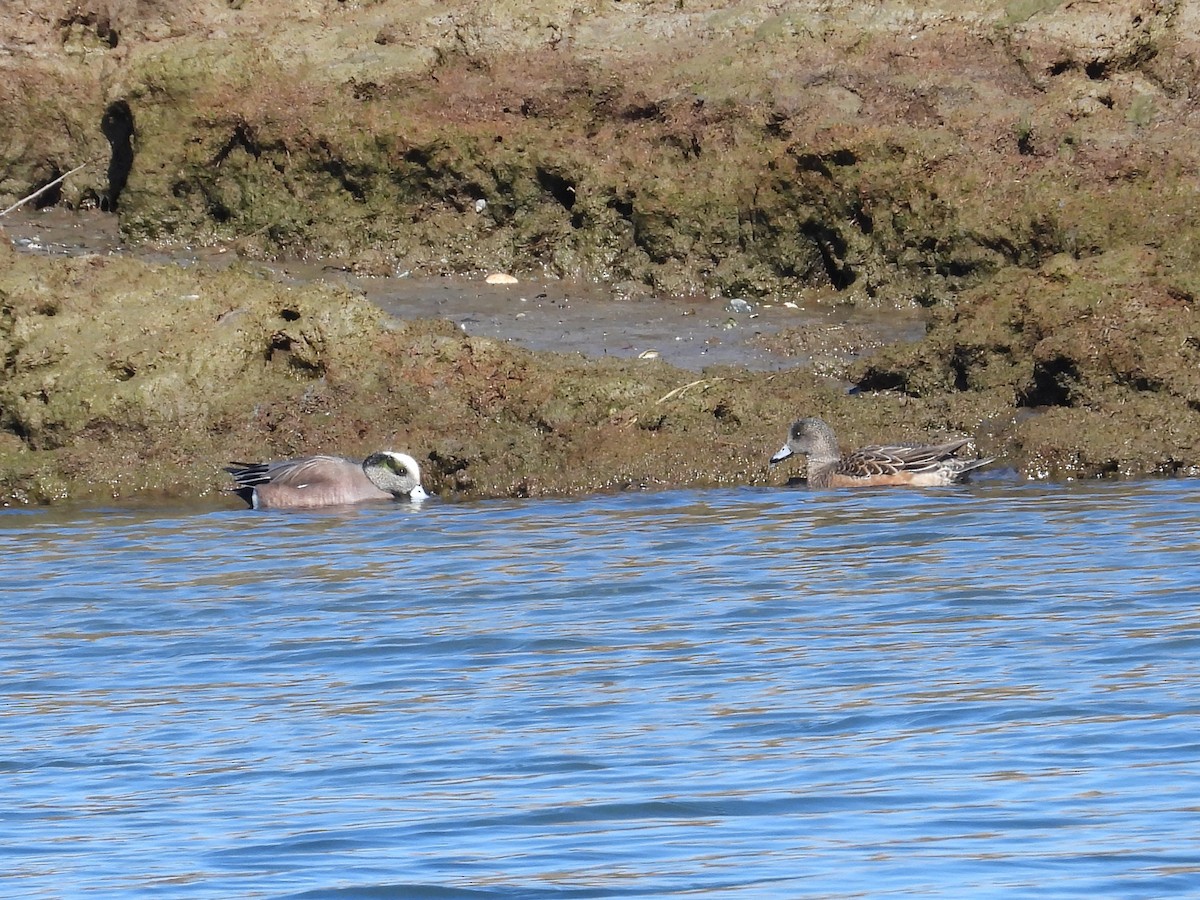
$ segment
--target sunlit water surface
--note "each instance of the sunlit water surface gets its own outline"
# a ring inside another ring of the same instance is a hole
[[[305,515],[180,508],[0,512],[3,594],[0,610],[0,779],[3,789],[0,895],[7,897],[796,898],[915,896],[1157,897],[1200,892],[1200,490],[1195,481],[1066,486],[983,484],[959,490],[846,493],[756,490],[617,495],[569,501],[373,507]]]

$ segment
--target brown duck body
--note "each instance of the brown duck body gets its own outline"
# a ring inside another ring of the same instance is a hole
[[[795,422],[790,428],[787,442],[771,459],[772,465],[798,453],[808,456],[808,484],[816,488],[830,488],[896,485],[937,486],[959,483],[965,480],[970,472],[993,461],[989,459],[961,459],[954,455],[970,441],[962,439],[934,445],[884,445],[864,447],[844,455],[840,451],[832,429],[822,419],[806,418]]]
[[[255,509],[306,509],[399,499],[423,500],[427,495],[420,483],[420,471],[417,462],[408,455],[391,451],[381,451],[360,462],[339,456],[317,455],[279,461],[253,463],[235,462],[225,469],[234,477],[234,491]]]

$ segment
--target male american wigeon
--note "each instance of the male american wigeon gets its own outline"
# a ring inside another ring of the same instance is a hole
[[[225,469],[233,476],[235,485],[232,490],[255,509],[306,509],[392,499],[424,500],[428,496],[422,486],[419,464],[410,455],[392,451],[381,451],[371,455],[361,462],[337,456],[317,455],[280,461],[251,463],[235,462]]]
[[[805,418],[795,422],[790,429],[786,444],[769,460],[772,465],[798,453],[808,457],[807,481],[811,487],[820,488],[890,485],[939,486],[962,482],[971,471],[994,461],[990,459],[959,459],[953,455],[970,442],[966,438],[936,445],[867,446],[844,455],[840,451],[833,430],[822,419]]]

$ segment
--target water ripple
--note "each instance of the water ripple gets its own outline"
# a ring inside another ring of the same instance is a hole
[[[0,760],[10,805],[0,889],[6,896],[557,897],[1159,896],[1200,890],[1194,822],[1200,799],[1198,570],[1200,490],[1190,481],[1046,486],[985,484],[966,490],[854,493],[748,490],[603,496],[586,500],[367,508],[295,515],[128,508],[0,513],[0,548],[6,557]]]

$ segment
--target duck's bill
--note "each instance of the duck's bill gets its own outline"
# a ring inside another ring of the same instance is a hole
[[[786,444],[769,459],[770,464],[774,465],[788,458],[793,455],[793,452]]]

